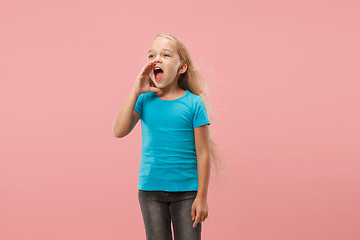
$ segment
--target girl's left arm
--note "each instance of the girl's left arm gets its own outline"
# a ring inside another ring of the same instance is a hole
[[[205,124],[194,129],[194,133],[196,150],[197,161],[198,179],[198,190],[197,195],[192,205],[191,214],[194,221],[193,228],[200,222],[202,222],[208,217],[207,196],[208,186],[209,182],[211,165],[210,162],[210,152],[209,129],[209,125]]]

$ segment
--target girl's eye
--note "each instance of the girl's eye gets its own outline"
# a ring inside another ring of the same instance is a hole
[[[170,57],[170,55],[166,54],[163,55],[166,56]],[[148,58],[150,58],[154,55],[149,55]]]

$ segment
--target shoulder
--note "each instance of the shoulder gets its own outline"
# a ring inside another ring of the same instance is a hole
[[[203,102],[201,97],[193,93],[188,90],[187,89],[188,93],[188,98],[191,102],[191,103],[195,105],[199,103],[199,102]]]
[[[193,93],[189,91],[188,97],[189,101],[191,104],[191,105],[194,109],[201,108],[205,106],[203,101],[202,99],[199,95],[193,94]]]
[[[200,96],[196,95],[190,91],[189,90],[185,90],[188,91],[188,97],[192,98],[196,98]]]
[[[155,94],[156,93],[151,91],[149,92],[143,93],[139,96],[147,97],[151,96]]]
[[[155,94],[154,92],[145,92],[147,93],[143,93],[139,95],[138,100],[143,101],[141,100],[146,99],[153,98]]]

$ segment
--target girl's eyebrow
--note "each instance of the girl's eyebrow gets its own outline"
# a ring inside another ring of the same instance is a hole
[[[170,49],[163,48],[163,50],[166,50],[172,52]],[[148,52],[148,53],[155,50],[152,49],[151,48]]]

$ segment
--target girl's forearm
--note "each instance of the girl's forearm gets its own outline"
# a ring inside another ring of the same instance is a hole
[[[130,131],[130,130],[132,123],[132,117],[136,102],[140,94],[139,94],[132,88],[121,108],[119,112],[117,114],[113,122],[113,126],[112,128],[113,134],[117,137],[123,137],[127,135]]]
[[[198,190],[197,197],[206,199],[207,197],[208,188],[210,176],[210,170],[211,168],[210,159],[209,155],[202,155],[197,157],[198,180]]]

